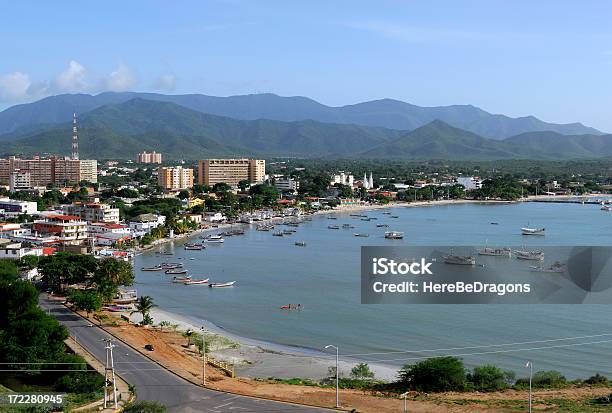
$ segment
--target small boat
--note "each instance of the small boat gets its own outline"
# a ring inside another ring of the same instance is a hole
[[[381,228],[386,228],[390,225],[386,224],[377,224],[376,227]]]
[[[512,252],[510,248],[499,248],[489,247],[485,247],[483,248],[478,250],[478,254],[480,255],[493,256],[497,256],[510,257],[512,253]]]
[[[283,236],[283,232],[281,231],[274,231],[272,235],[274,236],[281,237]]]
[[[329,225],[328,228],[329,229],[337,230],[340,229],[340,226],[336,225]]]
[[[515,250],[514,253],[517,259],[526,260],[538,261],[542,261],[544,258],[544,252],[539,250],[534,250],[530,251],[528,250]]]
[[[160,266],[162,270],[174,269],[183,267],[183,264],[181,263],[162,263]]]
[[[470,256],[449,255],[444,257],[444,261],[446,264],[459,265],[475,265],[476,263],[475,257],[471,256]]]
[[[185,283],[189,281],[191,281],[191,277],[187,276],[185,277],[174,277],[173,279],[173,283]]]
[[[395,231],[387,231],[389,232],[385,232],[385,238],[388,239],[402,239],[404,238],[404,234],[403,232]]]
[[[369,237],[369,234],[365,233],[355,233],[354,236],[357,237]]]
[[[545,234],[545,229],[544,227],[540,228],[536,228],[525,227],[521,228],[522,235],[533,235],[544,236]]]
[[[133,298],[115,299],[113,300],[113,304],[120,305],[130,304],[135,302],[138,299],[135,297],[131,297]]]
[[[203,242],[210,243],[222,243],[224,242],[224,238],[222,236],[218,235],[210,235],[205,238],[204,238]]]
[[[275,227],[273,225],[261,224],[256,227],[257,232],[258,231],[269,231]]]
[[[565,272],[565,266],[561,263],[557,261],[550,266],[545,268],[543,265],[537,266],[530,266],[531,271],[533,272],[554,273],[561,273]]]
[[[399,218],[399,216],[393,215],[389,216],[392,218]]]
[[[490,222],[491,225],[499,225],[499,223],[497,222]]]
[[[160,252],[160,256],[161,255],[171,256],[175,254],[172,252]]]
[[[235,283],[237,281],[230,281],[232,282],[218,283],[213,283],[209,284],[209,287],[213,288],[217,288],[232,287]]]
[[[296,231],[288,230],[284,230],[282,231],[283,235],[291,235]]]
[[[385,211],[387,212],[382,212],[382,214],[389,215],[391,215],[391,212]]]
[[[201,245],[185,245],[184,248],[186,250],[202,250],[204,247]]]
[[[600,204],[602,205],[600,209],[608,212],[612,211],[612,205],[606,205],[605,201]]]
[[[155,265],[157,266],[149,267],[143,267],[142,266],[141,271],[159,271],[163,269],[164,268],[160,265]]]
[[[343,224],[342,227],[344,229],[354,229],[355,227],[349,224]]]
[[[332,220],[337,220],[337,217],[329,216],[331,217],[327,217],[327,219]]]
[[[297,246],[305,247],[306,246],[306,242],[302,241],[296,241],[295,244]]]
[[[165,271],[165,274],[172,275],[176,275],[187,274],[188,272],[187,270],[180,268],[178,269],[169,269]]]
[[[209,278],[205,278],[207,279],[191,280],[184,282],[185,285],[199,285],[206,284],[209,282]]]

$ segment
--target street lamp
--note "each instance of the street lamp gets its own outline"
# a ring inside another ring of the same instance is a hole
[[[524,366],[525,368],[529,367],[530,368],[529,385],[529,413],[532,413],[532,383],[533,369],[533,365],[531,361],[528,361]]]
[[[407,413],[408,412],[407,407],[407,399],[408,391],[404,393],[399,396],[404,398],[403,411],[405,413]]]
[[[332,345],[328,345],[324,347],[326,348],[325,349],[331,348],[330,347],[335,349],[336,351],[336,408],[340,408],[339,399],[339,381],[338,379],[339,375],[338,362],[339,348],[336,346]]]

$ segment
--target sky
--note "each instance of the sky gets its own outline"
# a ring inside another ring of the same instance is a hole
[[[60,93],[97,93],[105,91],[148,91],[173,94],[198,93],[220,96],[269,92],[285,96],[306,96],[328,105],[336,106],[383,98],[392,98],[423,106],[471,104],[488,111],[513,116],[533,115],[543,120],[557,123],[580,122],[612,133],[612,1],[523,1],[519,0],[405,1],[378,0],[366,1],[292,1],[240,0],[122,1],[106,0],[102,2],[3,0],[0,21],[0,109]]]

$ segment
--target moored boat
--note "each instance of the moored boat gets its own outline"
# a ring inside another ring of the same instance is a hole
[[[483,248],[478,250],[478,254],[480,255],[493,256],[497,256],[510,257],[512,253],[511,249],[506,247],[502,248],[490,247],[485,247]]]
[[[191,277],[189,276],[185,276],[187,277],[174,277],[173,279],[173,283],[185,283],[191,281]]]
[[[336,225],[329,225],[328,228],[329,229],[337,230],[340,229],[340,226]]]
[[[209,282],[209,278],[205,278],[207,279],[191,280],[184,282],[186,286],[187,285],[199,285],[206,284]]]
[[[523,235],[533,235],[544,236],[545,234],[545,227],[539,228],[523,227],[522,226],[521,231]]]
[[[404,238],[404,234],[403,232],[395,231],[387,231],[389,232],[385,232],[385,238],[388,239],[402,239]]]
[[[539,250],[526,250],[522,249],[524,250],[515,250],[514,253],[516,258],[518,259],[525,260],[529,260],[540,261],[544,259],[544,252]]]
[[[459,265],[475,265],[476,263],[475,257],[471,256],[470,256],[449,255],[444,257],[444,261],[446,264]]]
[[[306,242],[302,241],[296,241],[295,244],[297,246],[305,247],[306,246]]]
[[[218,235],[209,235],[203,239],[203,242],[210,243],[222,243],[224,242],[224,238],[222,236]]]
[[[272,235],[274,236],[281,237],[283,236],[283,232],[281,231],[274,231]]]
[[[230,281],[232,282],[218,283],[211,283],[210,282],[209,287],[213,288],[217,288],[232,287],[235,283],[237,281]]]
[[[160,265],[155,265],[157,266],[149,267],[143,267],[142,266],[141,271],[159,271],[163,269],[164,268]]]
[[[178,269],[169,269],[165,271],[165,274],[172,275],[178,275],[187,274],[188,272],[187,270],[180,268],[176,268]]]
[[[369,234],[365,233],[355,233],[354,236],[357,237],[369,237]]]

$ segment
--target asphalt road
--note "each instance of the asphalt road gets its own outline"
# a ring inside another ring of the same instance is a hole
[[[123,343],[115,339],[113,352],[116,373],[129,383],[135,385],[138,399],[157,401],[165,405],[169,412],[204,412],[213,413],[230,412],[235,413],[268,412],[315,413],[331,412],[332,410],[308,407],[229,394],[199,387],[179,377],[158,365]],[[49,312],[68,328],[72,336],[97,359],[105,364],[106,354],[103,339],[113,337],[98,327],[91,327],[88,322],[62,305],[48,300],[41,295],[40,305],[44,310]]]

